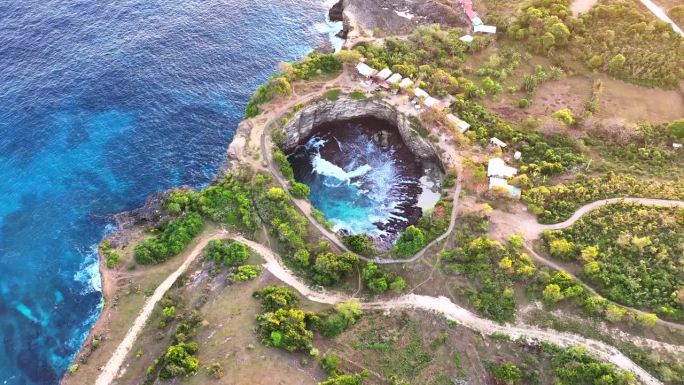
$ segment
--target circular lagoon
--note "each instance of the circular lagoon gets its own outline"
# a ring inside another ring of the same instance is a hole
[[[403,141],[396,127],[386,121],[371,116],[342,121],[324,123],[314,128],[311,135],[303,140],[289,156],[297,181],[305,183],[311,187],[310,201],[334,226],[333,230],[347,235],[366,233],[375,238],[379,247],[387,248],[395,241],[398,235],[410,225],[418,222],[424,210],[434,207],[440,196],[440,170],[435,164],[420,159],[413,154]]]

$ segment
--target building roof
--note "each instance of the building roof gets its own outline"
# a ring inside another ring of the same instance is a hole
[[[673,148],[678,149],[683,147],[684,146],[680,143],[674,143],[672,144]]]
[[[467,43],[472,42],[474,39],[475,38],[471,35],[465,35],[459,38],[459,40],[460,40]]]
[[[428,93],[420,88],[416,87],[414,91],[414,93],[416,97],[429,98],[430,96]]]
[[[521,189],[517,187],[508,184],[507,180],[502,178],[492,177],[490,180],[489,189],[498,188],[506,190],[510,197],[517,199],[520,199],[521,195]]]
[[[396,73],[393,73],[388,79],[387,77],[387,82],[394,84],[398,83],[402,80],[402,76],[400,74]]]
[[[517,175],[517,169],[506,165],[504,160],[500,158],[491,158],[488,163],[488,168],[487,175],[490,177],[508,178]]]
[[[470,124],[462,120],[453,114],[448,114],[447,113],[446,118],[453,123],[458,127],[461,133],[465,133],[471,126]]]
[[[490,143],[498,146],[502,148],[508,147],[507,146],[507,144],[499,139],[495,137],[493,137],[490,139]]]
[[[485,25],[477,25],[475,26],[474,27],[474,32],[480,32],[485,33],[496,34],[497,30],[497,26]]]
[[[474,17],[470,17],[471,21],[474,27],[475,26],[479,26],[484,24],[480,17],[475,14]]]
[[[401,80],[400,84],[399,84],[401,89],[404,89],[409,87],[413,85],[415,83],[409,78],[405,78]]]
[[[423,101],[426,106],[434,108],[440,110],[442,110],[447,107],[441,101],[430,96],[429,96]]]
[[[378,72],[376,76],[384,80],[391,76],[392,75],[392,71],[388,68],[384,68],[384,69],[379,72]]]
[[[370,77],[377,73],[377,70],[376,70],[369,66],[364,63],[358,63],[356,67],[357,72],[363,76],[368,77]]]

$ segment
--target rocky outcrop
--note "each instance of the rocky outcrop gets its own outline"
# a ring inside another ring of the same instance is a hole
[[[405,144],[417,158],[426,161],[440,163],[437,153],[430,143],[419,135],[412,127],[411,121],[403,114],[390,105],[380,101],[372,100],[357,100],[349,98],[341,98],[336,101],[323,100],[309,105],[297,112],[283,128],[284,138],[280,145],[285,152],[290,152],[310,137],[318,126],[329,123],[367,117],[372,117],[386,121],[397,128]]]
[[[339,0],[336,4],[333,5],[329,11],[329,20],[332,22],[336,22],[343,21],[343,17],[344,7],[343,0]]]

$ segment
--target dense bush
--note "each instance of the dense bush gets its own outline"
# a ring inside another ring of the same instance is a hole
[[[299,300],[293,291],[286,287],[271,285],[263,288],[253,293],[253,296],[259,300],[266,311],[274,311],[280,309],[290,309],[295,307]]]
[[[262,343],[268,346],[280,347],[288,351],[308,351],[312,348],[313,336],[312,328],[320,322],[318,316],[311,312],[307,312],[297,309],[284,309],[282,308],[275,311],[262,314],[257,316],[258,328]]]
[[[199,349],[197,343],[185,343],[181,342],[180,344],[168,346],[163,358],[163,363],[158,376],[163,380],[167,380],[178,377],[187,377],[196,374],[199,367],[199,360],[193,356]]]
[[[280,148],[275,147],[273,151],[273,159],[278,166],[281,173],[289,182],[294,182],[294,172],[290,163],[286,156]]]
[[[254,279],[258,277],[262,270],[262,267],[258,265],[244,265],[238,267],[237,272],[231,275],[231,278],[233,281],[240,282]]]
[[[358,263],[359,259],[358,255],[348,252],[344,253],[324,252],[317,255],[315,261],[313,268],[315,274],[313,278],[315,282],[324,285],[331,285],[340,282],[342,279],[350,274]]]
[[[249,257],[249,250],[247,246],[240,242],[234,241],[224,242],[220,240],[211,240],[208,244],[206,254],[207,259],[218,263],[222,263],[226,265],[239,265],[247,261]]]
[[[486,316],[500,322],[513,321],[516,306],[512,284],[514,280],[525,280],[535,275],[536,269],[530,257],[520,251],[522,244],[520,237],[512,237],[505,246],[485,236],[488,228],[486,219],[473,215],[467,215],[459,220],[459,226],[455,231],[458,248],[444,251],[440,257],[445,263],[444,270],[448,273],[457,273],[462,274],[472,280],[472,284],[461,288],[474,308]]]
[[[135,247],[135,258],[138,263],[143,264],[153,264],[160,263],[181,252],[190,242],[194,237],[200,233],[203,227],[203,222],[201,216],[195,213],[189,213],[182,217],[168,222],[160,226],[158,235],[146,239]]]
[[[355,253],[366,256],[371,256],[376,253],[372,238],[367,234],[356,234],[358,235],[344,236],[343,241],[344,245],[350,250]]]
[[[405,231],[401,233],[394,246],[393,250],[400,256],[406,257],[411,256],[419,251],[426,246],[427,242],[424,232],[419,228],[415,226],[409,226]]]
[[[627,204],[613,204],[599,209],[586,215],[569,228],[545,233],[543,237],[546,246],[554,255],[553,242],[563,242],[566,246],[567,252],[562,253],[562,257],[576,261],[584,266],[584,275],[608,298],[619,303],[634,307],[647,308],[665,317],[680,320],[684,318],[684,281],[678,259],[684,252],[684,210],[679,208],[658,208]]]
[[[563,348],[550,344],[544,343],[543,348],[544,352],[551,354],[551,364],[555,378],[554,383],[561,383],[567,385],[584,385],[588,384],[605,385],[635,385],[638,383],[632,372],[619,370],[613,364],[601,362],[595,358],[586,353],[585,349],[580,345],[570,348]]]
[[[337,336],[359,321],[363,314],[359,300],[352,299],[337,305],[334,313],[329,314],[321,321],[321,328],[325,337],[329,338],[333,338]]]
[[[531,211],[536,214],[542,223],[553,223],[562,221],[568,218],[581,206],[587,203],[603,199],[617,197],[641,197],[667,199],[684,200],[684,181],[675,180],[671,181],[660,181],[641,179],[629,176],[610,173],[600,177],[589,177],[581,175],[574,182],[566,184],[559,184],[548,187],[543,186],[524,191],[523,199]]]
[[[362,279],[370,291],[377,294],[386,292],[387,290],[391,289],[396,292],[400,292],[404,290],[406,286],[405,280],[401,277],[386,271],[381,270],[377,264],[373,262],[368,262],[362,270]]]
[[[294,182],[290,184],[289,190],[290,192],[293,197],[301,199],[307,199],[309,195],[310,191],[310,187],[307,185],[303,183],[298,182]]]

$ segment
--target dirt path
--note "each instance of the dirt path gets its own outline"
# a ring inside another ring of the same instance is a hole
[[[367,309],[384,309],[389,310],[410,308],[436,312],[467,327],[478,331],[484,334],[505,333],[515,338],[522,336],[547,341],[562,346],[584,345],[588,352],[603,360],[613,363],[619,368],[633,372],[644,384],[651,385],[663,384],[613,347],[603,343],[572,334],[542,329],[523,324],[511,325],[500,325],[490,320],[484,319],[455,304],[445,297],[432,297],[412,294],[408,294],[392,300],[380,302],[363,303],[362,306]],[[297,291],[303,296],[312,301],[333,305],[351,298],[344,294],[312,289],[298,277],[282,265],[278,256],[268,247],[240,236],[232,235],[223,229],[202,236],[183,264],[160,285],[146,302],[139,315],[96,381],[96,385],[109,385],[113,383],[125,359],[150,316],[156,304],[176,280],[201,253],[211,239],[232,239],[245,243],[265,259],[264,267],[277,278]]]
[[[107,363],[102,369],[95,385],[111,385],[114,381],[127,355],[132,348],[139,335],[142,331],[157,303],[178,279],[196,259],[210,240],[214,239],[227,238],[230,233],[224,230],[219,230],[203,235],[199,240],[194,248],[180,267],[166,278],[156,289],[153,294],[145,302],[143,307],[124,338],[118,346]]]

